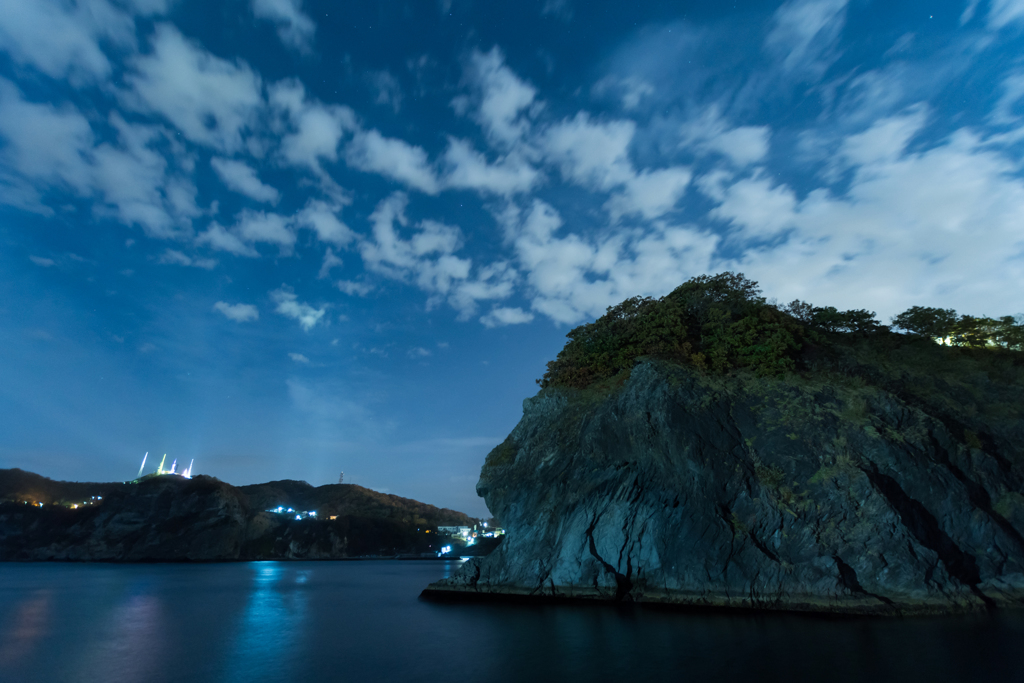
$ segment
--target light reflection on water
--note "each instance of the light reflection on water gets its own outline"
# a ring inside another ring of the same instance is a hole
[[[27,596],[18,604],[10,621],[0,634],[0,670],[16,666],[20,659],[29,655],[33,650],[39,639],[47,629],[51,602],[51,590],[40,589]]]
[[[248,604],[236,628],[233,645],[224,663],[225,673],[223,680],[245,682],[255,680],[260,676],[271,676],[280,680],[287,678],[290,672],[297,642],[306,635],[302,632],[306,624],[306,610],[308,593],[305,589],[311,573],[310,569],[291,571],[290,565],[274,562],[262,562],[249,565],[252,571],[251,591]]]
[[[172,682],[353,681],[420,681],[472,677],[484,682],[568,680],[609,681],[659,680],[856,681],[1024,681],[1024,670],[1017,654],[1024,639],[1024,613],[922,620],[829,620],[781,615],[707,615],[624,608],[430,603],[416,599],[423,586],[451,573],[460,562],[359,562],[138,565],[0,564],[0,683]]]

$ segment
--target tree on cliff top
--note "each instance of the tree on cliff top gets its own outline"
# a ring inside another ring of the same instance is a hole
[[[542,386],[567,386],[581,388],[628,368],[642,355],[689,363],[703,370],[722,371],[746,366],[761,374],[773,374],[793,368],[793,358],[806,334],[803,326],[792,316],[767,303],[756,283],[737,273],[723,273],[718,275],[693,278],[662,298],[634,297],[607,309],[606,314],[594,322],[577,327],[568,333],[569,341],[538,382]]]
[[[879,322],[873,312],[862,309],[841,311],[833,307],[819,307],[797,300],[782,308],[765,300],[757,283],[740,274],[728,272],[712,276],[702,275],[691,279],[663,298],[633,297],[611,307],[596,321],[576,327],[567,334],[568,342],[538,381],[541,387],[558,386],[582,388],[632,367],[636,359],[645,356],[691,365],[704,372],[724,372],[744,368],[764,377],[793,370],[807,342],[829,345],[845,335],[868,336],[888,333],[890,329]],[[1024,326],[1010,317],[995,319],[956,315],[955,311],[915,307],[894,318],[894,326],[918,335],[950,339],[949,343],[960,346],[997,346],[1024,351]]]

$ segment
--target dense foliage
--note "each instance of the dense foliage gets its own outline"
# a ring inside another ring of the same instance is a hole
[[[645,356],[689,364],[705,372],[721,373],[745,368],[759,375],[775,375],[794,369],[807,344],[829,345],[839,335],[889,334],[891,330],[876,319],[875,313],[861,309],[841,311],[833,307],[817,307],[799,300],[782,307],[766,300],[757,284],[741,274],[729,273],[695,277],[662,298],[634,297],[608,309],[605,315],[593,322],[582,325],[568,332],[568,342],[538,382],[542,387],[559,386],[582,388],[632,367],[635,360]],[[1018,350],[1024,349],[1024,325],[1010,317],[996,319],[959,316],[951,310],[914,307],[894,318],[893,326],[915,335],[933,338],[941,343],[964,346],[997,346]]]

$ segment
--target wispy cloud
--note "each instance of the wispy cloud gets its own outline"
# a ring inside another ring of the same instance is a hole
[[[296,320],[305,332],[309,332],[323,319],[326,313],[326,308],[315,308],[308,304],[298,301],[297,296],[287,284],[278,289],[270,292],[269,296],[276,307],[275,311],[282,315]]]
[[[285,45],[304,53],[311,52],[316,26],[312,19],[302,11],[302,0],[252,0],[252,9],[256,17],[269,20],[278,25],[278,35]]]
[[[253,305],[240,303],[232,304],[222,301],[218,301],[213,305],[213,310],[220,312],[228,319],[239,323],[258,320],[259,314],[257,307]]]

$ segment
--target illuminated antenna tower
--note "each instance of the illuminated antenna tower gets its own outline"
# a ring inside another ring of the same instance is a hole
[[[157,473],[158,475],[162,475],[164,472],[163,468],[166,457],[165,453],[158,468]]]
[[[146,460],[148,456],[148,452],[146,452],[143,459],[137,478],[141,478],[146,461]]]

